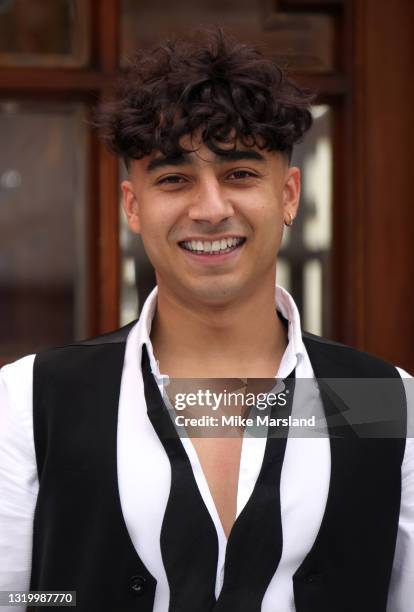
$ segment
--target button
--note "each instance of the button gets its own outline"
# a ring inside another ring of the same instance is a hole
[[[141,596],[142,595],[146,592],[147,588],[147,581],[145,577],[138,575],[131,577],[131,578],[129,582],[129,588],[132,593],[137,596]]]

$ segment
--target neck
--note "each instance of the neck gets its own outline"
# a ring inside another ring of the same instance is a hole
[[[275,303],[275,288],[273,284],[255,291],[253,296],[222,305],[190,304],[181,301],[159,285],[157,308],[151,331],[151,338],[155,355],[159,362],[161,373],[178,378],[258,378],[275,376],[287,342],[285,329],[276,312]]]

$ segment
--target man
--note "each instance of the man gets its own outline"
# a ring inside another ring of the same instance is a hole
[[[112,101],[101,110],[98,123],[105,141],[127,164],[130,176],[122,184],[124,208],[132,231],[140,234],[156,273],[157,287],[144,304],[140,320],[111,334],[24,358],[2,370],[1,498],[0,511],[1,589],[77,591],[77,608],[83,611],[105,610],[265,612],[410,612],[414,594],[414,449],[405,432],[410,411],[401,377],[409,375],[376,358],[303,333],[292,296],[275,284],[276,263],[284,225],[290,226],[298,213],[301,171],[289,164],[292,148],[310,126],[309,98],[256,50],[228,39],[221,33],[207,34],[197,42],[176,42],[136,57]],[[163,387],[182,389],[188,379],[240,381],[278,378],[294,398],[288,401],[287,417],[303,409],[326,425],[328,436],[313,438],[290,435],[253,435],[227,435],[224,427],[217,436],[183,435],[174,410],[174,392],[162,398]],[[368,416],[385,410],[384,422],[401,424],[400,434],[387,438],[370,424],[356,432],[347,419],[343,402],[323,384],[322,378],[381,379],[393,382],[368,410]],[[310,381],[299,394],[301,379]]]

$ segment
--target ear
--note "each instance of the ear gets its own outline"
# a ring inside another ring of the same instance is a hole
[[[135,194],[131,181],[126,180],[121,183],[121,186],[123,197],[122,205],[125,212],[130,229],[135,233],[140,234],[140,225],[139,208],[138,201]]]
[[[296,167],[288,167],[286,171],[285,182],[283,190],[283,201],[285,220],[289,219],[289,218],[293,220],[297,215],[299,203],[301,187],[301,180],[300,169]]]

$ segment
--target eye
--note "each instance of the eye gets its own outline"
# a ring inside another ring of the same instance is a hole
[[[157,184],[167,184],[165,185],[172,184],[178,184],[184,182],[185,182],[185,178],[179,175],[168,175],[157,180]]]
[[[253,178],[257,177],[257,174],[251,171],[245,170],[235,170],[228,175],[228,179],[234,177],[234,179],[239,180],[237,179]]]

